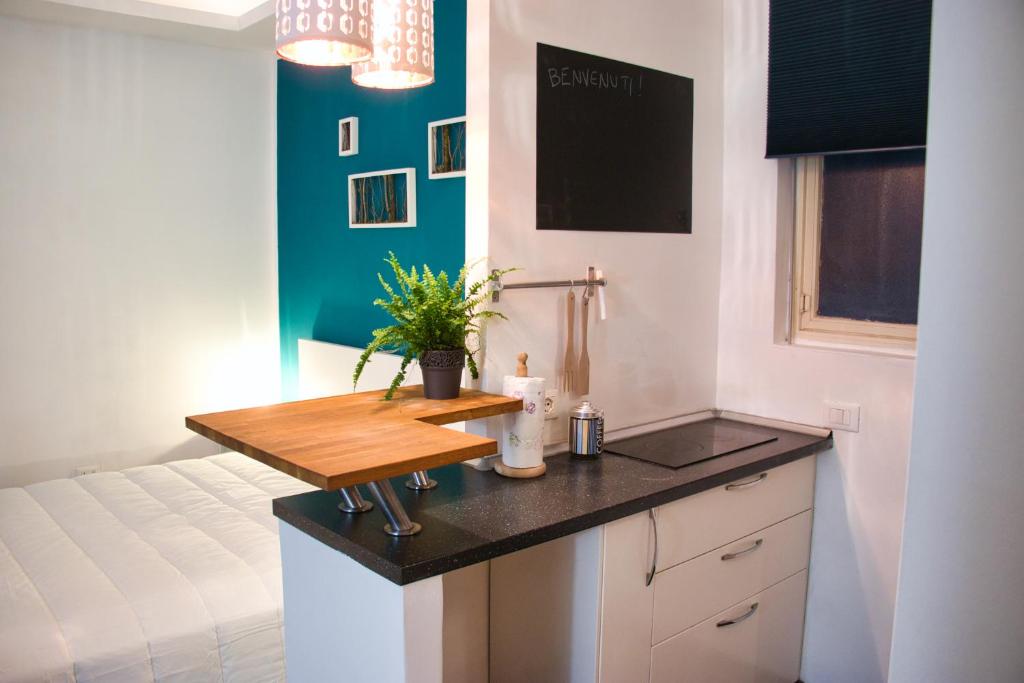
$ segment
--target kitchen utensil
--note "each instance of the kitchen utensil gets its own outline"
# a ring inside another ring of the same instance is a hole
[[[575,315],[575,294],[572,288],[567,295],[567,331],[566,329],[567,342],[563,365],[562,384],[563,391],[569,392],[573,391],[575,385],[576,363],[574,337]]]
[[[575,384],[575,392],[580,395],[585,395],[589,393],[590,360],[588,350],[588,334],[589,304],[590,300],[589,293],[585,292],[582,299],[581,310],[581,348],[577,368]]]
[[[604,423],[604,415],[603,411],[593,406],[590,401],[583,401],[570,412],[569,423],[569,436],[570,452],[578,456],[595,457],[601,454],[603,449]]]
[[[601,322],[607,319],[607,310],[605,298],[605,287],[597,287],[598,311],[598,318]],[[597,279],[602,279],[604,278],[602,270],[597,270],[596,275]]]

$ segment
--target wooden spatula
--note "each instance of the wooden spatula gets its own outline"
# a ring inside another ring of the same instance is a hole
[[[567,296],[567,343],[564,360],[564,366],[562,378],[563,391],[572,392],[575,386],[576,362],[574,343],[575,309],[575,293],[570,290]]]
[[[581,396],[589,393],[589,381],[590,361],[588,351],[589,296],[584,293],[581,306],[581,347],[576,376],[575,381],[575,391]]]

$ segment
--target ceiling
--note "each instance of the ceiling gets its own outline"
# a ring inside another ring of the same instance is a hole
[[[273,50],[274,43],[273,26],[274,0],[0,0],[0,13],[23,18],[91,26],[214,45],[231,47]]]

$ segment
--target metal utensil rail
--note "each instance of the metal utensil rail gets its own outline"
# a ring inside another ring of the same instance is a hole
[[[589,292],[593,286],[605,287],[608,283],[608,278],[602,277],[600,278],[574,279],[541,281],[514,283],[503,283],[500,279],[492,285],[491,294],[491,302],[498,302],[500,298],[500,293],[505,290],[543,288],[563,288],[586,287]]]

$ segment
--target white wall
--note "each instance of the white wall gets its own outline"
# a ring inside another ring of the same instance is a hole
[[[520,266],[526,270],[509,276],[509,281],[584,277],[586,265],[597,265],[611,281],[607,293],[609,320],[590,324],[591,398],[605,410],[609,430],[712,407],[715,394],[721,187],[721,130],[722,126],[721,3],[717,0],[699,0],[683,3],[666,0],[554,2],[547,0],[492,0],[488,3],[469,3],[468,108],[471,175],[480,174],[467,187],[467,249],[484,249],[494,267]],[[693,235],[542,231],[535,230],[536,108],[536,42],[541,42],[693,77],[695,81]],[[508,292],[497,308],[512,319],[492,326],[488,339],[485,389],[500,390],[502,376],[513,372],[517,352],[529,351],[531,373],[554,379],[556,363],[564,353],[565,292],[550,289]]]
[[[1024,59],[1024,5],[1018,0],[992,0],[983,10],[955,0],[936,0],[933,5],[932,47],[918,366],[906,514],[890,678],[894,683],[964,681],[1012,683],[1024,680],[1024,493],[1024,362],[1024,311],[1019,298],[1024,285],[1024,234],[1021,230],[1024,202],[1020,184],[1024,177],[1024,83],[1019,75]]]
[[[822,424],[824,400],[847,401],[862,404],[861,432],[855,434],[836,432],[836,449],[819,457],[815,517],[802,677],[811,683],[823,681],[861,683],[885,680],[888,664],[903,510],[914,367],[911,360],[776,344],[774,338],[776,299],[776,256],[778,232],[792,228],[778,223],[779,162],[764,159],[767,79],[767,3],[762,0],[728,0],[725,4],[725,103],[722,267],[718,370],[718,407],[810,424]]]
[[[568,3],[496,0],[470,4],[468,100],[472,173],[467,185],[468,256],[489,254],[492,265],[526,267],[511,280],[574,277],[590,262],[604,269],[612,282],[607,290],[610,320],[592,327],[592,399],[607,410],[610,430],[714,406],[810,424],[821,424],[825,399],[858,402],[863,406],[861,433],[836,435],[837,450],[820,458],[803,676],[810,681],[881,681],[888,669],[907,460],[913,374],[913,360],[775,344],[778,163],[763,160],[767,55],[767,3],[754,0],[678,3],[665,1]],[[695,77],[694,235],[688,236],[542,232],[534,231],[535,165],[535,42],[545,42]],[[521,349],[531,353],[531,372],[553,378],[564,340],[564,295],[548,290],[506,293],[499,307],[513,322],[497,322],[488,338],[486,388],[496,389]]]
[[[5,172],[0,188],[0,396],[0,487],[67,475],[79,464],[97,464],[107,469],[213,452],[214,446],[183,428],[186,414],[276,400],[278,391],[275,182],[275,75],[272,52],[231,51],[131,35],[0,17],[0,142]]]

